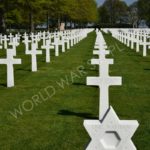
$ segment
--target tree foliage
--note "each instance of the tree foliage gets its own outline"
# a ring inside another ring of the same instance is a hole
[[[106,0],[103,5],[99,7],[100,21],[104,23],[108,23],[115,24],[117,20],[119,20],[121,16],[127,15],[126,14],[128,10],[128,7],[126,3],[122,1],[118,0]]]
[[[148,0],[139,0],[138,3],[138,11],[140,19],[145,19],[150,25],[150,1]]]
[[[55,18],[59,23],[62,21],[79,22],[83,23],[90,22],[96,22],[98,18],[97,6],[95,0],[10,0],[0,0],[0,25],[1,33],[7,27],[15,24],[20,25],[24,24],[23,25],[30,28],[31,31],[33,31],[36,24],[44,22],[48,22],[50,18]]]
[[[138,15],[138,8],[137,4],[139,3],[135,2],[129,6],[129,19],[131,20],[129,20],[133,27],[136,28],[138,25],[140,19]]]

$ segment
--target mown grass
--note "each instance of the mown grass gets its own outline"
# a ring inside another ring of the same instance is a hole
[[[90,65],[88,60],[92,58],[93,56],[92,52],[95,40],[95,33],[91,33],[88,37],[73,47],[65,53],[61,53],[59,57],[54,57],[54,50],[52,51],[51,64],[45,64],[45,55],[38,56],[38,72],[34,73],[31,72],[30,56],[24,54],[24,47],[22,44],[17,51],[17,57],[22,58],[23,64],[21,65],[15,65],[15,87],[7,89],[6,86],[6,69],[5,65],[0,65],[0,137],[0,149],[5,150],[84,150],[90,139],[90,138],[83,126],[83,119],[93,119],[98,118],[99,91],[97,87],[92,87],[86,86],[86,76],[98,76],[98,68]],[[107,43],[113,51],[109,57],[114,57],[115,63],[110,68],[110,76],[123,76],[123,85],[119,87],[110,87],[110,103],[114,108],[121,120],[122,119],[135,119],[139,121],[140,126],[133,139],[135,144],[139,150],[149,150],[150,132],[150,101],[150,55],[144,59],[141,53],[136,53],[135,51],[128,48],[113,38],[109,35],[104,34]],[[11,114],[15,108],[19,110],[22,115],[18,114],[17,119]],[[62,79],[66,82],[63,87],[61,84]],[[1,57],[5,53],[1,51]],[[32,107],[32,111],[26,111]]]
[[[117,76],[122,76],[123,80],[123,85],[120,87],[111,87],[110,90],[110,102],[118,114],[121,119],[134,119],[139,121],[140,125],[138,129],[133,138],[133,140],[138,150],[149,150],[150,132],[150,52],[148,52],[148,56],[143,58],[142,53],[142,49],[141,47],[140,53],[136,53],[134,47],[134,50],[132,50],[116,40],[109,35],[108,34],[104,34],[105,39],[111,50],[113,47],[113,50],[110,56],[114,58],[115,62],[114,65],[111,66],[110,71],[110,75]]]
[[[38,55],[38,72],[34,73],[31,72],[31,60],[30,56],[24,54],[24,47],[22,44],[17,51],[17,58],[22,58],[22,65],[15,65],[15,87],[7,89],[6,86],[6,69],[5,65],[1,65],[0,82],[0,145],[0,149],[5,150],[55,150],[61,149],[64,150],[83,150],[90,139],[83,126],[83,120],[86,118],[93,118],[97,117],[98,111],[98,88],[86,87],[86,75],[93,75],[97,74],[97,70],[94,70],[92,66],[89,65],[88,61],[92,56],[92,51],[95,40],[95,33],[91,33],[88,37],[73,47],[65,53],[61,53],[59,57],[54,57],[54,49],[51,53],[51,64],[45,64],[45,55]],[[10,112],[14,114],[14,109],[17,109],[21,113],[17,115],[17,120]],[[62,79],[66,82],[63,87],[61,84]],[[1,57],[4,57],[4,51],[1,51]],[[33,109],[30,112],[29,109]]]

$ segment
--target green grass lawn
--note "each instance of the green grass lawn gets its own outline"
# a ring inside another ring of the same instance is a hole
[[[30,55],[24,55],[24,47],[22,44],[18,49],[17,58],[22,58],[23,64],[21,65],[15,65],[15,88],[6,89],[6,69],[5,65],[1,65],[0,79],[0,149],[7,150],[47,150],[45,149],[54,150],[83,150],[90,139],[83,126],[83,120],[86,118],[93,118],[98,117],[98,88],[86,87],[86,75],[96,75],[97,71],[90,65],[88,61],[92,56],[92,52],[95,39],[95,33],[91,33],[88,37],[72,48],[65,53],[61,53],[59,57],[54,57],[54,50],[52,51],[51,64],[45,64],[45,55],[38,56],[38,72],[34,73],[31,72]],[[10,114],[14,112],[15,108],[23,115],[18,115],[17,119]],[[60,84],[63,80],[67,82],[64,87]],[[1,52],[3,57],[5,52]],[[31,112],[27,110],[32,109]]]
[[[111,54],[111,57],[113,57],[115,61],[114,65],[112,65],[110,71],[110,75],[117,76],[122,76],[123,80],[123,85],[120,87],[111,87],[110,90],[110,100],[111,104],[119,115],[120,119],[134,119],[139,121],[140,125],[138,129],[138,130],[133,138],[133,140],[138,150],[149,150],[150,138],[150,51],[147,57],[142,57],[142,48],[139,54],[134,51],[136,50],[132,50],[116,40],[111,37],[110,35],[104,34],[105,40],[106,40],[109,47],[113,50]]]
[[[45,64],[45,55],[38,56],[38,72],[34,73],[31,72],[30,56],[24,54],[24,47],[22,44],[18,49],[17,58],[22,58],[23,64],[21,65],[15,65],[15,88],[6,89],[6,67],[2,65],[0,67],[0,142],[0,150],[71,150],[84,150],[90,139],[90,138],[83,126],[84,119],[93,119],[98,118],[98,114],[99,92],[98,88],[86,86],[86,76],[98,76],[98,67],[91,66],[88,60],[93,57],[93,48],[95,41],[96,33],[90,33],[88,37],[73,47],[65,53],[61,53],[59,57],[54,57],[54,50],[52,51],[51,64]],[[123,76],[123,85],[119,87],[110,87],[110,102],[121,119],[138,119],[140,126],[133,139],[138,149],[139,150],[149,150],[150,132],[150,102],[150,57],[143,58],[141,54],[138,54],[134,51],[129,49],[114,39],[109,35],[104,35],[109,45],[114,46],[113,55],[112,57],[115,59],[115,64],[110,67],[110,74],[113,76]],[[14,113],[14,109],[18,110],[17,120],[11,113]],[[118,52],[118,47],[125,50],[119,51]],[[5,56],[3,52],[0,52],[1,56]]]

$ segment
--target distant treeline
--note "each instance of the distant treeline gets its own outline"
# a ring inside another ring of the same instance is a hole
[[[98,8],[99,14],[99,22],[100,26],[107,27],[138,27],[139,24],[141,20],[146,20],[144,21],[148,24],[146,25],[150,25],[150,0],[139,0],[135,2],[129,6],[123,1],[119,0],[105,0],[104,4]]]

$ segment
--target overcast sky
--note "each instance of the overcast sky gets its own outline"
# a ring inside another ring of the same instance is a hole
[[[134,2],[138,0],[123,0],[129,5],[133,3]],[[102,4],[104,4],[102,3],[106,0],[97,0],[97,1],[99,5]]]

